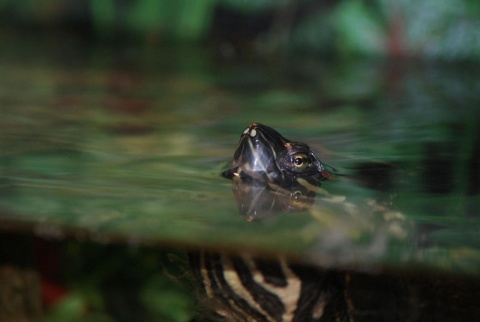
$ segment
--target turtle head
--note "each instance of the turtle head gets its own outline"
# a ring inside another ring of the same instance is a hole
[[[253,123],[243,131],[232,161],[229,169],[221,173],[228,178],[233,178],[237,177],[244,180],[250,179],[263,181],[269,183],[281,184],[298,183],[298,179],[303,179],[318,187],[320,181],[328,178],[328,174],[323,165],[307,145],[303,143],[290,141],[273,129],[267,126],[257,123]]]

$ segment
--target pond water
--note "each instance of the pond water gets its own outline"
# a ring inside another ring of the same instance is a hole
[[[171,50],[88,47],[74,41],[61,44],[45,41],[33,50],[20,50],[28,44],[16,39],[17,45],[1,53],[0,126],[0,219],[2,226],[52,237],[75,236],[102,242],[117,241],[128,243],[258,252],[267,255],[284,254],[326,266],[374,269],[383,267],[439,269],[460,274],[478,274],[480,265],[480,184],[479,69],[474,65],[434,64],[414,62],[369,61],[324,63],[311,58],[282,64],[263,64],[256,61],[219,61],[210,52],[188,48]],[[287,138],[307,143],[323,161],[335,167],[343,176],[325,182],[322,187],[330,196],[317,196],[315,204],[305,212],[281,214],[267,220],[252,223],[239,216],[230,181],[219,175],[231,159],[241,132],[251,122],[260,122],[275,128]]]

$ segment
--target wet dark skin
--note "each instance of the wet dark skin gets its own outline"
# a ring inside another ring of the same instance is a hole
[[[305,182],[313,186],[319,186],[321,181],[332,178],[332,174],[327,170],[325,166],[313,152],[307,144],[289,140],[273,129],[265,125],[257,123],[253,123],[243,131],[232,161],[229,168],[222,173],[223,177],[230,178],[238,177],[243,180],[250,179],[263,181],[276,184],[287,185],[292,183]]]

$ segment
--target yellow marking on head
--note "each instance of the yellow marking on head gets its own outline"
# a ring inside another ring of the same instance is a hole
[[[321,191],[319,187],[314,185],[310,183],[306,180],[302,178],[297,178],[297,182],[302,186],[306,188],[306,189],[310,191],[319,192]]]

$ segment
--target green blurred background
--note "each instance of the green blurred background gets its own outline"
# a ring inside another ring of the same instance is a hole
[[[215,44],[223,55],[231,56],[239,52],[249,51],[269,55],[310,52],[316,54],[340,56],[363,55],[386,55],[400,57],[412,57],[447,60],[461,60],[478,59],[480,52],[480,3],[475,0],[397,0],[257,0],[189,0],[167,1],[145,0],[104,0],[100,1],[50,0],[39,1],[33,0],[14,1],[2,0],[0,4],[0,25],[4,32],[12,28],[20,28],[26,30],[57,32],[72,31],[93,39],[126,43],[131,41],[151,45],[161,45],[179,43]]]

